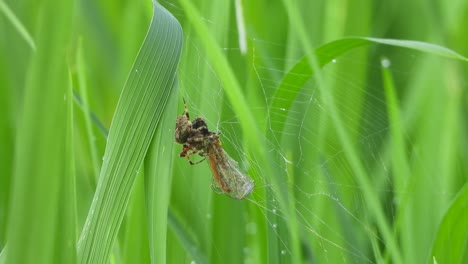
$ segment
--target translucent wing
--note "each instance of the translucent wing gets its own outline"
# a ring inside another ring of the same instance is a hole
[[[221,146],[217,145],[210,152],[208,159],[213,176],[211,186],[215,192],[225,194],[235,199],[243,199],[253,191],[254,183],[251,178],[240,171],[237,162],[230,158]]]

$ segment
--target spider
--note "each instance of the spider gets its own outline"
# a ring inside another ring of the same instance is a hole
[[[179,156],[182,157],[186,157],[191,165],[199,164],[205,160],[207,155],[206,150],[207,146],[218,141],[220,145],[219,137],[216,133],[209,131],[206,123],[203,118],[198,117],[192,123],[190,119],[187,106],[184,99],[184,113],[176,118],[176,122],[175,137],[175,141],[180,144],[183,144],[183,149]],[[200,161],[194,162],[190,159],[190,155],[198,154],[204,158]]]
[[[254,188],[253,180],[239,170],[237,162],[230,158],[223,148],[218,134],[210,131],[204,119],[199,117],[191,121],[185,100],[183,100],[184,104],[184,112],[176,118],[175,139],[176,142],[183,145],[182,152],[178,155],[181,157],[186,157],[190,164],[194,165],[202,162],[208,158],[211,171],[213,175],[211,187],[215,192],[222,193],[239,200],[245,198]],[[194,162],[189,157],[196,154],[203,156],[202,160]]]

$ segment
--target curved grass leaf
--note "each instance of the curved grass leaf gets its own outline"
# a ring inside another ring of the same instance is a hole
[[[468,185],[465,184],[464,188],[462,188],[459,194],[445,215],[439,227],[438,233],[433,245],[432,256],[434,263],[468,263],[468,192]]]
[[[433,44],[425,42],[409,40],[388,39],[372,38],[361,38],[370,42],[369,44],[373,43],[377,43],[387,45],[398,47],[406,48],[437,55],[445,57],[464,61],[468,61],[468,59],[460,54],[448,48]]]
[[[176,78],[176,71],[180,55],[182,43],[182,30],[176,19],[166,10],[154,1],[153,18],[148,32],[135,61],[119,99],[109,132],[105,153],[96,192],[78,244],[78,258],[80,263],[104,263],[108,261],[109,254],[120,227],[134,182],[150,144],[151,140],[167,104],[168,98]]]
[[[432,44],[423,42],[406,40],[384,39],[359,37],[350,37],[330,42],[319,47],[314,50],[319,66],[322,67],[345,53],[361,46],[373,44],[381,44],[412,49],[454,59],[468,61],[467,58],[447,48]],[[281,134],[289,111],[297,95],[306,82],[313,76],[314,72],[306,55],[293,66],[283,78],[274,95],[269,107],[269,111],[282,111],[277,120],[271,125],[277,139]]]

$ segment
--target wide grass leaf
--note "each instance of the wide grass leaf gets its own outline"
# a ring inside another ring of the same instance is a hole
[[[148,32],[131,70],[129,76],[120,96],[110,129],[96,192],[78,244],[78,257],[80,263],[104,263],[108,261],[109,254],[113,245],[123,218],[135,179],[142,164],[156,128],[166,107],[167,102],[176,78],[176,71],[180,55],[182,43],[182,30],[176,19],[168,12],[158,4],[154,3],[153,18]]]

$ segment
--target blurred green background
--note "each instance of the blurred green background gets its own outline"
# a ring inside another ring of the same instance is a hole
[[[125,215],[106,213],[118,226],[118,234],[105,234],[102,239],[110,249],[109,262],[117,263],[468,263],[468,132],[467,59],[439,56],[437,48],[416,44],[418,50],[367,42],[358,47],[334,46],[312,53],[313,49],[350,36],[422,41],[450,49],[464,56],[468,56],[468,1],[405,1],[336,0],[330,1],[245,1],[182,0],[160,2],[181,24],[184,36],[177,84],[168,99],[160,124],[143,168],[131,177],[129,199],[116,200],[114,205]],[[154,14],[151,0],[125,1],[54,1],[0,0],[0,263],[63,263],[86,262],[76,248],[94,196],[107,142],[106,137],[121,93]],[[176,116],[183,112],[182,97],[186,99],[191,117],[205,117],[210,130],[220,132],[224,148],[255,181],[257,187],[247,199],[240,201],[215,193],[210,189],[211,175],[207,162],[194,166],[178,156],[182,147],[172,142]],[[156,166],[159,172],[155,179],[148,176]],[[307,67],[292,68],[301,60]]]

